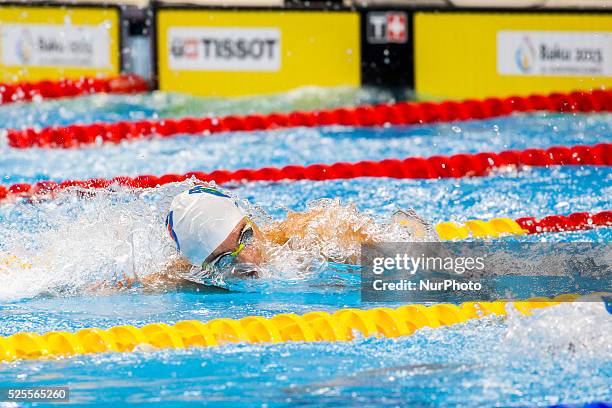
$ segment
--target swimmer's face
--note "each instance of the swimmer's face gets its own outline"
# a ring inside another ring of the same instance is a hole
[[[252,229],[253,238],[251,242],[244,247],[237,255],[233,264],[238,265],[244,264],[259,265],[264,262],[264,253],[262,243],[264,239],[261,230],[253,222],[244,217],[236,226],[224,241],[206,258],[205,263],[215,263],[220,258],[237,250],[247,234],[249,234],[248,229]],[[258,277],[257,271],[245,269],[236,268],[237,274],[241,277]]]

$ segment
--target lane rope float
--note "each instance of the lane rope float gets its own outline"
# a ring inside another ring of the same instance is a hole
[[[402,306],[396,309],[381,307],[367,310],[355,309],[342,309],[333,313],[315,311],[300,315],[291,313],[279,314],[271,317],[251,316],[240,319],[220,318],[204,322],[193,320],[181,321],[173,325],[162,323],[152,323],[139,328],[129,325],[116,326],[108,329],[92,328],[81,329],[75,333],[63,331],[53,331],[42,334],[23,332],[0,338],[0,361],[61,357],[102,352],[129,352],[139,350],[170,348],[208,347],[232,343],[277,343],[295,341],[313,342],[322,341],[350,341],[360,337],[391,337],[408,336],[424,326],[435,328],[457,324],[492,314],[502,316],[507,314],[506,306],[511,302],[522,315],[530,315],[534,309],[547,307],[575,300],[581,296],[565,294],[552,298],[533,298],[523,301],[467,302],[459,305],[447,304],[437,304],[429,306],[414,304]]]
[[[77,124],[64,127],[52,127],[37,129],[7,130],[8,144],[15,148],[43,147],[48,148],[69,148],[98,143],[118,143],[124,140],[137,139],[153,136],[168,137],[187,134],[203,136],[223,132],[264,130],[293,127],[311,127],[336,125],[370,127],[374,126],[419,124],[499,117],[516,112],[547,111],[558,112],[595,112],[612,111],[612,90],[595,90],[590,92],[554,93],[549,95],[513,96],[504,99],[490,98],[482,100],[448,101],[439,103],[425,102],[404,102],[306,112],[302,111],[287,113],[255,114],[244,116],[234,115],[216,118],[212,117],[132,121],[124,121],[112,123]]]
[[[578,212],[567,215],[548,215],[538,220],[534,217],[522,217],[515,220],[508,218],[495,218],[487,221],[479,220],[469,220],[464,223],[448,222],[442,222],[434,226],[441,240],[461,240],[469,237],[480,238],[496,238],[501,236],[575,231],[592,229],[598,227],[605,227],[612,226],[612,211],[607,210],[595,213],[583,212]]]
[[[149,91],[148,83],[142,78],[132,74],[106,78],[99,78],[85,77],[77,79],[62,79],[54,81],[46,80],[35,82],[6,83],[0,84],[0,104],[4,104],[29,101],[40,99],[52,99],[66,97],[74,97],[88,94],[103,93],[137,93]]]
[[[0,200],[18,196],[48,195],[55,191],[75,186],[86,189],[106,188],[114,183],[133,188],[151,188],[174,182],[181,182],[193,177],[200,181],[214,181],[218,184],[230,182],[255,181],[308,180],[314,181],[366,177],[386,177],[402,179],[434,179],[485,176],[494,168],[532,166],[539,167],[573,165],[583,165],[606,166],[612,165],[612,143],[603,143],[592,146],[554,147],[543,149],[510,150],[497,153],[488,152],[473,154],[458,154],[450,156],[412,157],[401,160],[397,159],[387,159],[380,161],[362,161],[354,163],[340,162],[332,164],[290,165],[281,168],[275,167],[266,167],[258,169],[216,170],[209,173],[196,171],[183,174],[168,174],[160,176],[142,175],[134,177],[122,176],[111,179],[68,180],[60,183],[53,181],[41,181],[34,184],[20,183],[7,186],[0,185]]]

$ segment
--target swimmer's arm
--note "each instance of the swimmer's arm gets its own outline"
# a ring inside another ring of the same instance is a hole
[[[88,291],[101,292],[106,292],[118,290],[129,289],[138,284],[142,285],[144,289],[151,291],[167,290],[184,286],[188,281],[180,277],[182,272],[188,272],[191,266],[189,263],[182,259],[178,259],[169,264],[161,271],[144,276],[140,276],[135,273],[131,276],[125,273],[118,279],[99,281],[87,287]]]
[[[141,283],[145,288],[154,290],[159,289],[177,288],[187,281],[180,276],[189,272],[191,268],[191,264],[182,258],[178,258],[167,265],[162,271],[147,275],[141,278],[137,278],[139,283]]]
[[[227,289],[215,286],[206,285],[188,280],[182,277],[190,271],[192,266],[189,262],[181,258],[179,258],[166,266],[163,271],[148,275],[138,280],[146,290],[154,291],[167,290],[186,290],[200,292],[212,293],[229,292]]]
[[[121,279],[105,280],[101,280],[85,286],[84,289],[87,292],[92,292],[100,294],[110,294],[118,291],[130,289],[137,285],[141,285],[144,290],[148,292],[157,292],[171,290],[187,290],[199,292],[215,293],[222,292],[229,292],[229,290],[219,287],[206,285],[184,279],[180,275],[190,271],[191,266],[188,262],[182,259],[178,259],[169,264],[161,271],[141,277],[136,274],[129,276],[124,272]]]
[[[303,213],[293,212],[289,212],[285,220],[272,223],[265,231],[266,237],[271,241],[279,245],[283,245],[292,237],[304,237],[309,228],[313,228],[313,222],[318,217],[324,216],[324,210],[309,210]],[[367,224],[358,225],[350,220],[341,220],[341,225],[336,229],[332,230],[328,229],[326,225],[320,225],[316,226],[318,235],[323,238],[330,234],[339,235],[340,239],[347,244],[356,242],[359,243],[367,243],[371,242],[371,237],[364,232],[364,228]]]

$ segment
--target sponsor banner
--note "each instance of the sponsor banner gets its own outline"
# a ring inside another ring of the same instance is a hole
[[[36,81],[44,79],[75,78],[86,76],[107,76],[120,74],[119,37],[119,11],[115,8],[71,7],[56,7],[0,6],[0,61],[1,73],[0,82],[12,82],[18,80]]]
[[[158,35],[158,68],[159,86],[161,90],[182,92],[210,96],[225,96],[272,93],[285,91],[302,86],[334,86],[347,85],[356,86],[360,84],[359,16],[356,12],[282,11],[224,11],[162,8],[157,13]]]
[[[361,290],[362,302],[427,302],[460,303],[469,301],[522,300],[537,297],[549,298],[564,294],[612,293],[612,246],[608,243],[588,243],[582,242],[560,243],[522,242],[501,240],[493,242],[443,242],[380,243],[363,245],[361,249]],[[582,300],[601,301],[595,298]]]
[[[366,31],[368,44],[383,44],[396,43],[403,44],[408,41],[408,28],[407,24],[408,18],[405,12],[392,11],[388,12],[367,12],[367,26]]]
[[[242,28],[238,27],[216,28],[173,27],[168,29],[169,65],[172,70],[239,71],[279,71],[281,66],[281,36],[279,28]]]
[[[503,13],[487,12],[418,12],[414,16],[415,70],[415,88],[417,92],[427,95],[460,99],[522,94],[559,92],[612,86],[612,15],[604,13],[598,14],[576,13],[548,13],[540,11]]]
[[[502,75],[542,75],[546,76],[573,75],[612,76],[612,32],[583,32],[579,33],[571,32],[536,31],[499,31],[497,35],[497,70]]]
[[[60,24],[5,24],[0,27],[1,33],[2,64],[6,66],[72,67],[111,68],[111,62],[109,53],[110,35],[108,28],[103,25],[72,25],[68,26]]]

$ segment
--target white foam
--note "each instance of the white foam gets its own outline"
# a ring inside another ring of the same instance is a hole
[[[3,241],[3,250],[17,257],[18,263],[12,263],[0,270],[3,284],[0,288],[0,299],[7,300],[35,296],[46,292],[57,293],[74,292],[117,277],[138,275],[143,276],[161,270],[167,262],[177,256],[164,228],[164,217],[171,197],[186,187],[187,182],[171,184],[157,189],[135,190],[116,186],[113,190],[98,191],[92,196],[85,199],[76,196],[88,192],[71,189],[61,192],[55,200],[31,204],[23,202],[15,205],[13,211],[19,214],[17,222],[0,224],[0,235],[7,236]],[[34,225],[28,229],[28,224]]]
[[[559,359],[588,358],[609,357],[612,353],[612,337],[608,334],[612,333],[612,317],[606,310],[602,301],[564,303],[556,306],[536,310],[534,316],[526,317],[511,313],[507,321],[508,328],[503,347],[507,352],[512,353],[516,350],[523,350],[523,358],[549,360],[552,353]]]

